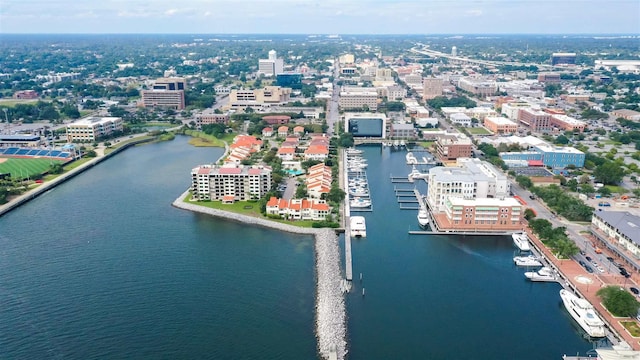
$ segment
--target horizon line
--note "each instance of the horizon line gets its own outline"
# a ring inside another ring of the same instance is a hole
[[[623,36],[636,36],[640,37],[640,33],[627,33],[621,32],[599,33],[578,32],[574,33],[551,33],[538,33],[534,32],[520,33],[430,33],[316,33],[312,32],[308,33],[289,33],[285,32],[279,33],[244,33],[240,32],[236,33],[232,32],[227,33],[203,32],[169,32],[165,33],[159,32],[88,32],[61,32],[57,33],[29,32],[0,32],[0,36],[5,35],[290,35],[321,36],[419,36],[467,36],[471,35],[475,36],[524,35],[596,35],[605,35],[610,36],[614,35]]]

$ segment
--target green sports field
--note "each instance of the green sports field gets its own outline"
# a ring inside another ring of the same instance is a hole
[[[50,168],[51,164],[58,163],[62,163],[62,161],[56,160],[37,158],[4,158],[0,157],[0,173],[10,173],[12,178],[16,179],[31,177],[41,174]]]

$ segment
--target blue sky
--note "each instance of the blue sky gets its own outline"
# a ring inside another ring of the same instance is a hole
[[[469,34],[538,33],[542,34],[607,33],[640,33],[640,0],[369,0],[0,0],[0,33],[296,33],[351,34]]]

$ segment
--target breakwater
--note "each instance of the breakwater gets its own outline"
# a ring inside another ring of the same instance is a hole
[[[254,225],[267,227],[286,232],[315,235],[316,274],[317,278],[316,289],[316,334],[318,342],[318,349],[321,356],[326,359],[333,357],[337,359],[344,359],[346,352],[346,310],[344,298],[340,285],[342,274],[340,267],[340,252],[337,235],[333,229],[322,229],[304,228],[272,221],[265,219],[244,215],[187,203],[183,201],[188,194],[187,190],[175,200],[172,205],[177,208],[210,215],[226,219]]]

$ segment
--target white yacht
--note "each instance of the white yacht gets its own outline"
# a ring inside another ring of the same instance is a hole
[[[349,193],[350,195],[358,197],[369,196],[369,192],[366,188],[362,187],[354,187],[349,189]]]
[[[347,148],[346,151],[347,155],[359,155],[363,153],[363,151],[355,148]]]
[[[427,210],[423,208],[421,208],[418,212],[417,219],[420,226],[424,227],[429,224],[429,218]]]
[[[366,237],[366,227],[365,218],[361,216],[351,216],[350,219],[350,233],[351,237]]]
[[[418,163],[417,159],[412,152],[408,152],[406,155],[406,163],[409,165],[414,165]]]
[[[512,234],[513,243],[519,250],[524,251],[530,251],[530,247],[526,233],[522,232],[518,233],[516,233]]]
[[[542,264],[536,257],[532,255],[527,255],[529,256],[517,256],[513,258],[514,262],[517,266],[522,266],[529,267],[542,266]]]
[[[355,208],[364,208],[369,207],[371,206],[371,202],[370,200],[358,197],[356,197],[350,201],[350,207]]]
[[[534,272],[524,272],[525,277],[531,281],[540,282],[557,282],[558,278],[553,270],[547,267],[541,267],[538,271]]]
[[[600,317],[596,313],[592,305],[585,299],[579,298],[568,290],[562,289],[560,293],[564,306],[577,323],[582,327],[589,336],[596,338],[606,336],[604,323]]]
[[[415,179],[427,178],[429,174],[427,173],[423,173],[416,169],[415,164],[412,168],[412,171],[408,174],[408,178],[409,182],[414,182]]]

